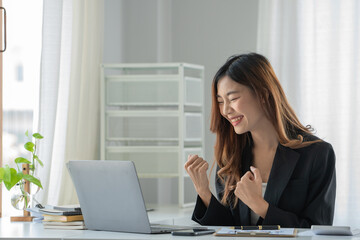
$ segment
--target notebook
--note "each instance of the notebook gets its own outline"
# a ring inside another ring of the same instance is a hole
[[[192,227],[188,227],[171,225],[167,226],[150,224],[137,174],[134,163],[130,161],[90,160],[75,160],[67,162],[67,166],[76,190],[84,219],[87,229],[96,230],[114,231],[138,233],[168,233],[178,230],[192,229]]]

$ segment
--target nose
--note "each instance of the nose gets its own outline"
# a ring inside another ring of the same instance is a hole
[[[229,103],[225,102],[223,104],[223,114],[226,115],[230,114],[232,110],[232,109]]]

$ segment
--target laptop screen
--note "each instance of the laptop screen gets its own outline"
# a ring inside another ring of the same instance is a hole
[[[151,231],[145,205],[143,198],[141,189],[134,164],[130,161],[123,161],[117,160],[113,161],[107,160],[76,160],[68,162],[67,166],[75,186],[87,229],[129,232],[142,233],[150,233]]]

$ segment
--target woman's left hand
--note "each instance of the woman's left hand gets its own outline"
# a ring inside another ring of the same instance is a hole
[[[243,175],[239,182],[237,183],[236,188],[234,193],[237,197],[257,214],[263,218],[265,218],[269,204],[263,199],[262,194],[262,180],[260,172],[257,168],[251,166],[250,168],[251,172],[249,171]]]

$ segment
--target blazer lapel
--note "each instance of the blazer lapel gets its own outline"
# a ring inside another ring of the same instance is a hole
[[[242,226],[246,226],[250,225],[250,208],[239,199],[238,206],[239,206],[240,222]]]
[[[283,146],[279,143],[275,156],[272,168],[270,173],[264,198],[267,202],[276,206],[277,206],[279,200],[281,196],[283,191],[288,183],[299,158],[300,154],[293,150],[289,148]]]
[[[240,219],[241,225],[250,225],[250,208],[239,199],[239,200],[238,204],[239,208]],[[248,171],[250,171],[250,167],[253,161],[253,157],[251,151],[244,153],[242,164],[242,175],[243,175]]]

